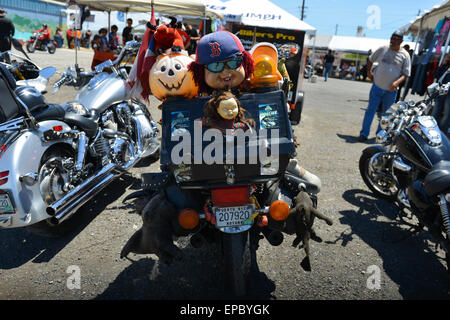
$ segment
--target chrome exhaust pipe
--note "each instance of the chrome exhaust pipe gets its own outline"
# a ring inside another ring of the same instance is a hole
[[[70,217],[77,209],[83,205],[102,189],[118,175],[115,173],[116,165],[112,163],[106,166],[95,175],[91,177],[68,193],[60,199],[46,208],[47,214],[51,216],[50,222],[56,224],[60,223]]]

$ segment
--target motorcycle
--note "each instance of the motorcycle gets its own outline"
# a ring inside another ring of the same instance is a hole
[[[257,270],[256,253],[261,239],[265,237],[272,246],[279,246],[284,240],[283,234],[300,218],[292,213],[298,194],[306,195],[314,213],[317,206],[317,186],[298,177],[289,167],[295,148],[286,103],[285,92],[277,91],[242,94],[239,99],[253,119],[260,119],[252,132],[257,140],[249,139],[243,146],[235,145],[221,153],[223,159],[212,164],[194,160],[196,151],[190,153],[189,148],[182,151],[191,161],[179,162],[173,158],[180,150],[175,137],[183,136],[182,141],[193,141],[193,150],[203,151],[212,147],[204,142],[196,142],[195,120],[202,117],[205,104],[210,97],[188,100],[177,99],[165,101],[162,106],[161,171],[142,174],[142,190],[128,196],[123,202],[136,197],[136,211],[143,217],[143,227],[134,234],[121,251],[121,259],[132,253],[156,253],[163,263],[169,263],[174,259],[180,259],[183,253],[171,242],[172,234],[178,237],[189,236],[192,247],[199,248],[208,243],[214,244],[219,254],[226,287],[234,296],[242,296],[249,292]],[[251,162],[251,149],[257,145],[271,150],[270,157]],[[307,254],[301,265],[309,271],[309,243],[297,232],[297,244],[303,240]],[[227,145],[227,136],[223,136],[223,146]],[[162,237],[152,241],[152,236],[157,234]],[[328,218],[321,216],[327,223],[333,224]],[[234,162],[229,164],[229,154]],[[275,132],[279,132],[279,137],[275,138]],[[312,220],[305,230],[312,226]],[[156,244],[157,248],[150,248]]]
[[[37,50],[43,51],[47,51],[51,54],[54,54],[56,50],[57,46],[57,44],[55,40],[48,39],[44,38],[43,33],[41,32],[34,32],[26,44],[26,48],[29,53],[34,53],[36,49]]]
[[[78,100],[68,102],[61,105],[47,103],[39,91],[31,87],[16,87],[14,80],[7,70],[3,68],[1,81],[2,99],[6,99],[0,108],[0,228],[26,227],[31,231],[41,235],[63,235],[74,227],[73,219],[69,219],[86,202],[115,179],[130,169],[142,158],[153,156],[159,152],[158,130],[145,105],[138,101],[129,99],[122,77],[112,65],[111,61],[107,61],[88,74],[79,74],[91,80],[80,91]],[[56,89],[75,80],[70,73],[63,73],[62,78],[53,85]],[[104,72],[107,67],[111,74]]]
[[[11,51],[8,51],[0,53],[0,63],[8,69],[13,76],[16,81],[16,86],[31,86],[35,88],[43,94],[47,93],[48,80],[56,73],[56,69],[53,67],[41,68],[29,59],[20,56]]]
[[[367,186],[377,197],[397,204],[400,210],[400,218],[405,222],[405,217],[418,219],[418,226],[414,226],[417,232],[426,227],[436,241],[445,251],[447,266],[450,270],[450,217],[448,211],[448,202],[450,198],[450,145],[448,139],[440,130],[435,119],[428,114],[433,102],[438,96],[447,94],[450,84],[443,85],[439,83],[434,83],[428,87],[429,99],[415,103],[411,101],[407,103],[402,101],[392,105],[380,119],[380,128],[376,140],[381,145],[371,146],[363,150],[359,162],[359,168],[362,178]]]

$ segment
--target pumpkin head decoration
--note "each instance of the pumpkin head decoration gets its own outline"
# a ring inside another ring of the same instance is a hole
[[[171,52],[170,50],[165,53],[158,56],[149,73],[149,81],[152,94],[159,100],[164,100],[171,96],[175,96],[189,99],[198,95],[198,87],[194,82],[192,73],[188,72],[188,66],[193,60],[184,52]]]

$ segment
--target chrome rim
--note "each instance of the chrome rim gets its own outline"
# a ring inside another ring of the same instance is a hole
[[[395,180],[385,167],[382,166],[382,153],[377,153],[367,160],[367,170],[365,170],[365,175],[367,179],[373,188],[378,192],[386,196],[391,197],[396,195],[398,191],[397,184]]]

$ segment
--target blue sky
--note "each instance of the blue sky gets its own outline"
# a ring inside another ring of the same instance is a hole
[[[305,16],[304,21],[318,29],[318,34],[334,35],[337,27],[337,35],[348,36],[355,36],[358,25],[363,26],[366,37],[377,38],[389,38],[393,31],[403,26],[415,18],[420,9],[422,13],[426,10],[430,9],[435,5],[440,4],[446,1],[438,0],[361,0],[357,1],[353,0],[305,0]],[[301,10],[302,0],[270,0],[275,4],[294,15],[300,18]],[[377,19],[377,12],[379,12],[379,19]]]

